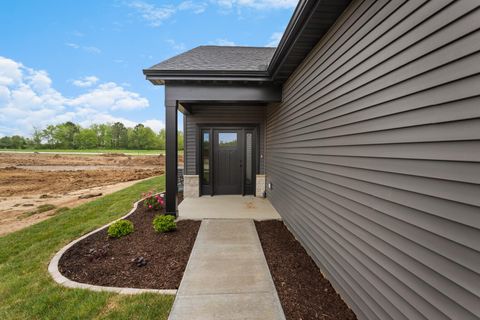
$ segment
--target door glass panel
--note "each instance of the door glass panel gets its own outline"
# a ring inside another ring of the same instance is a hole
[[[203,166],[202,175],[202,184],[206,185],[210,184],[210,133],[208,132],[203,132],[202,139],[202,168]]]
[[[236,147],[237,143],[237,133],[233,132],[220,132],[218,135],[219,147],[221,148],[225,148]]]
[[[252,167],[252,133],[246,133],[246,139],[245,143],[246,151],[246,155],[245,172],[246,170],[245,177],[245,182],[248,186],[252,184],[252,176],[253,172]]]

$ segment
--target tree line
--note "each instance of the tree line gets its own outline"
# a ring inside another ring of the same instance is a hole
[[[155,132],[150,128],[138,123],[134,128],[126,127],[123,123],[119,122],[111,124],[94,124],[88,127],[83,127],[72,122],[66,122],[55,125],[50,125],[43,129],[35,128],[32,137],[25,137],[18,135],[0,137],[0,148],[7,149],[124,149],[147,150],[165,150],[165,129]],[[178,131],[178,140],[179,150],[183,150],[183,132]]]

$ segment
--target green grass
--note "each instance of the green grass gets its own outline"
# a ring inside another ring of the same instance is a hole
[[[166,150],[136,150],[122,149],[118,150],[114,149],[85,149],[81,150],[71,149],[0,149],[0,151],[5,152],[33,152],[38,151],[36,152],[56,153],[60,152],[89,154],[90,153],[122,153],[132,155],[155,155],[164,154]]]
[[[38,208],[36,210],[25,212],[23,215],[27,217],[30,216],[48,211],[52,210],[56,208],[56,206],[51,204],[45,204],[38,206]]]
[[[54,214],[58,214],[63,213],[70,210],[70,208],[68,207],[61,207],[57,209]]]
[[[164,186],[164,176],[140,182],[130,187],[69,210],[40,223],[0,238],[0,319],[167,319],[174,297],[154,294],[147,294],[132,296],[95,292],[77,289],[69,289],[56,284],[49,275],[47,269],[50,260],[56,252],[72,240],[125,214],[131,209],[133,202],[139,199],[142,193],[151,190],[162,190]]]

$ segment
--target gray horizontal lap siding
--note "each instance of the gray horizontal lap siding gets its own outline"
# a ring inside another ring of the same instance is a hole
[[[478,319],[480,312],[480,20],[479,1],[354,1],[283,86],[283,103],[267,107],[266,158],[267,181],[272,182],[273,190],[267,190],[268,196],[287,224],[361,319]]]
[[[186,174],[191,175],[198,174],[196,158],[197,157],[198,131],[198,126],[202,124],[235,125],[241,124],[252,125],[258,125],[259,129],[259,136],[260,144],[259,148],[260,154],[264,154],[265,136],[265,126],[266,106],[229,106],[210,106],[202,105],[202,106],[192,106],[192,114],[185,116],[185,162]],[[262,158],[260,161],[260,173],[264,173],[264,162]]]

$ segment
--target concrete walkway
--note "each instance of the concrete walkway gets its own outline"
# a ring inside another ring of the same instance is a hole
[[[272,320],[285,318],[253,221],[244,219],[240,220],[207,219],[203,220],[169,318],[171,320],[226,320],[245,319]]]
[[[187,198],[182,201],[179,206],[179,219],[250,219],[261,220],[282,219],[278,213],[267,198],[259,198],[252,196],[230,195],[218,195],[216,196],[205,196],[194,198]]]

